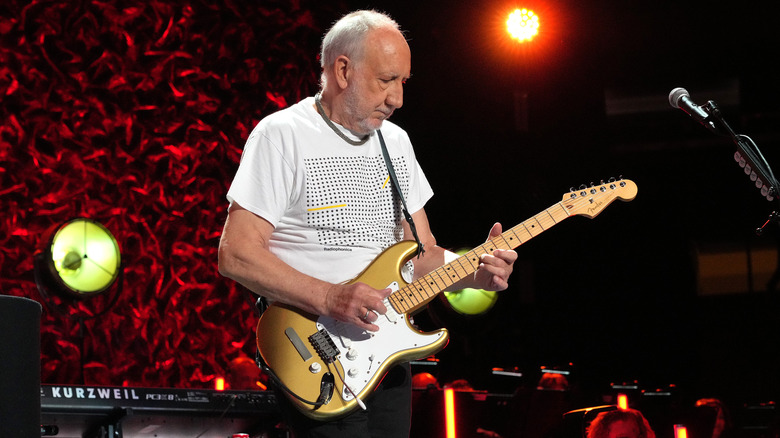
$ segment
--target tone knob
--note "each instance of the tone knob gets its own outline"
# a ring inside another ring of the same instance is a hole
[[[314,362],[310,365],[309,369],[311,373],[316,374],[320,372],[322,368],[320,363],[318,362]]]
[[[358,352],[356,349],[352,348],[351,348],[347,351],[346,356],[346,358],[349,360],[355,360],[358,356]]]

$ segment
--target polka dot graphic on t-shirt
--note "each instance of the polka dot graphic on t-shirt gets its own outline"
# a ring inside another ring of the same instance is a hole
[[[401,215],[400,201],[396,195],[392,182],[388,178],[388,171],[382,156],[376,157],[350,157],[319,158],[306,160],[306,186],[307,220],[309,225],[317,230],[319,240],[322,245],[331,246],[350,247],[381,244],[384,248],[400,240],[401,231],[400,222]],[[399,158],[392,161],[401,187],[405,194],[408,188],[409,174],[405,160]]]

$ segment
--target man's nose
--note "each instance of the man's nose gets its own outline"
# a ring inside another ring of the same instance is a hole
[[[394,109],[401,108],[403,104],[403,85],[399,83],[400,84],[393,84],[388,91],[386,102],[387,105],[393,107]]]

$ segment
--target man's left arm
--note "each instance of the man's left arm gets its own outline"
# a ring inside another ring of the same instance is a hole
[[[474,275],[463,279],[451,286],[448,290],[457,290],[465,288],[471,288],[498,291],[508,289],[508,279],[513,270],[513,266],[518,254],[513,250],[496,249],[492,254],[484,254],[480,260],[480,264]],[[412,214],[416,230],[425,251],[422,256],[413,258],[415,280],[459,256],[437,245],[433,235],[424,208]],[[502,227],[500,223],[496,223],[490,230],[488,239],[499,236],[502,232]],[[404,240],[415,240],[408,223],[404,220]]]

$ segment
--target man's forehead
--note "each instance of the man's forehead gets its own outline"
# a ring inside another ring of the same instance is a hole
[[[366,60],[370,62],[373,68],[384,73],[392,74],[396,76],[408,76],[410,72],[411,56],[410,50],[408,45],[400,32],[394,29],[377,29],[368,36],[366,41],[367,45],[365,54]]]

